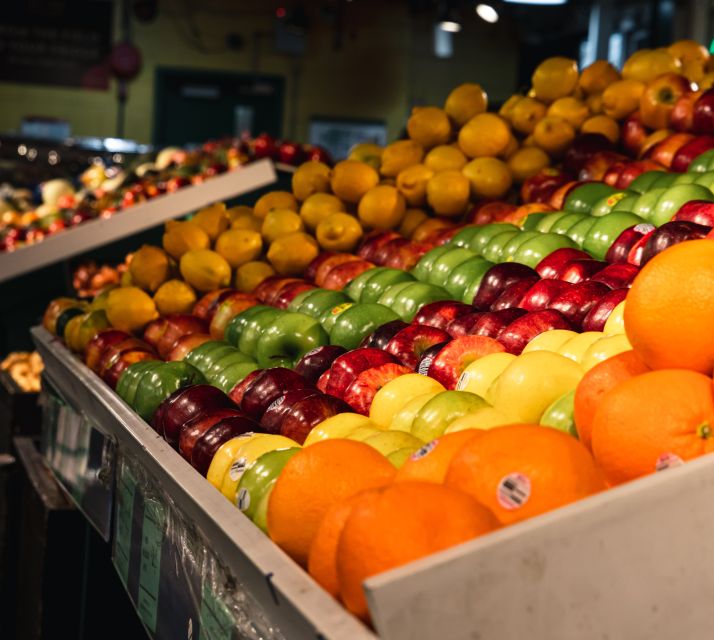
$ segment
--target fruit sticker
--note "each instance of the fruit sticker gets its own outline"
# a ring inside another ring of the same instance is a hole
[[[251,501],[250,493],[248,489],[244,487],[239,490],[237,495],[236,502],[237,507],[242,511],[240,512],[245,512],[249,508]]]
[[[241,457],[234,461],[231,465],[229,472],[229,476],[232,481],[238,481],[246,469],[247,468],[248,460],[246,457]]]
[[[625,197],[627,195],[624,191],[619,193],[616,193],[610,196],[606,200],[606,202],[609,207],[612,207]]]
[[[417,450],[410,456],[410,460],[416,461],[428,455],[431,451],[435,449],[439,442],[439,439],[434,439],[423,446]]]
[[[468,373],[465,371],[460,375],[455,387],[456,390],[461,390],[467,385],[468,379]]]
[[[655,466],[655,470],[658,472],[666,470],[670,468],[678,467],[682,465],[683,461],[681,457],[677,455],[670,452],[668,452],[660,455],[657,460]]]
[[[529,477],[519,472],[514,472],[508,474],[502,478],[497,487],[497,499],[500,506],[508,510],[514,510],[520,508],[529,500],[531,492],[531,483]]]
[[[419,364],[417,372],[421,375],[426,376],[429,369],[436,355],[431,355],[424,358]]]
[[[334,316],[339,314],[351,307],[354,303],[350,302],[346,302],[331,308],[330,315]]]
[[[285,397],[284,395],[279,397],[271,403],[270,404],[267,408],[265,412],[266,414],[275,410],[283,404]]]

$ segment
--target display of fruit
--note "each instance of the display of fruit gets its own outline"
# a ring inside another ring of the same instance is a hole
[[[41,376],[44,366],[42,360],[37,352],[10,352],[0,363],[0,370],[5,371],[23,392],[32,393],[36,393],[40,391],[41,383]]]

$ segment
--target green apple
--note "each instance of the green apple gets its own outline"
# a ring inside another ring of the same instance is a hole
[[[213,379],[212,384],[220,389],[225,393],[229,393],[235,386],[239,382],[243,380],[247,375],[258,368],[257,363],[251,360],[246,362],[232,364],[226,367]]]
[[[207,380],[211,383],[214,383],[220,373],[225,369],[233,365],[250,363],[254,362],[251,357],[243,353],[236,348],[232,348],[232,352],[226,354],[218,357],[211,362],[210,366],[206,367],[202,372]]]
[[[288,305],[287,310],[290,311],[298,311],[302,303],[312,294],[317,290],[313,288],[314,289],[309,289],[300,293],[292,299]]]
[[[521,230],[513,230],[509,231],[505,231],[491,238],[491,239],[483,250],[481,255],[486,259],[495,263],[500,261],[500,257],[505,246],[509,241],[523,233]]]
[[[463,247],[451,247],[449,251],[445,252],[432,263],[431,269],[427,276],[426,282],[443,287],[454,269],[460,264],[476,256],[472,251]]]
[[[635,178],[629,185],[629,189],[638,193],[644,193],[653,188],[653,184],[664,172],[660,170],[654,170],[652,171],[644,172]]]
[[[315,318],[302,313],[292,312],[285,312],[264,328],[256,346],[256,359],[261,368],[268,368],[278,366],[293,368],[299,359],[307,352],[320,346],[329,344],[329,337],[326,331]]]
[[[471,250],[477,255],[481,255],[484,249],[493,237],[508,230],[513,231],[519,231],[518,227],[509,223],[491,223],[480,227],[479,233],[478,233],[473,236],[471,241],[467,248]]]
[[[683,173],[678,175],[672,183],[672,186],[683,184],[689,184],[694,183],[699,176],[699,174],[695,173]]]
[[[668,189],[661,187],[663,188],[654,188],[640,195],[632,207],[632,212],[647,220],[652,214],[657,203],[661,195],[665,193]]]
[[[313,291],[304,301],[300,306],[297,311],[313,317],[318,318],[326,311],[342,303],[351,301],[343,292],[330,290],[320,288]]]
[[[451,246],[462,247],[468,247],[475,236],[481,232],[482,226],[470,225],[462,229],[452,238],[448,244]]]
[[[267,309],[272,309],[272,307],[261,305],[256,305],[239,313],[230,320],[224,332],[224,340],[234,347],[238,347],[240,337],[249,320],[261,312]],[[304,295],[302,293],[298,295]]]
[[[620,191],[614,193],[599,200],[594,206],[590,213],[591,216],[596,217],[600,217],[609,213],[618,202],[629,195],[633,195],[633,192],[629,191]],[[638,195],[636,192],[634,195]]]
[[[522,225],[522,229],[526,231],[536,230],[537,225],[542,219],[549,214],[545,212],[535,212],[527,215]]]
[[[359,302],[361,298],[362,293],[367,282],[373,276],[386,270],[386,267],[374,267],[363,272],[348,283],[348,285],[344,288],[344,292],[353,302]]]
[[[564,202],[564,209],[571,212],[590,213],[595,204],[604,197],[611,195],[617,191],[614,187],[602,182],[589,182],[573,188],[567,195]]]
[[[356,349],[364,337],[372,332],[382,325],[398,319],[398,315],[389,308],[377,303],[356,303],[339,315],[330,331],[330,343],[341,346],[348,350]]]
[[[465,291],[469,285],[475,282],[480,282],[483,275],[493,264],[481,257],[474,257],[458,265],[451,273],[445,285],[445,289],[457,300],[461,300]]]
[[[642,218],[633,213],[621,211],[614,211],[606,216],[596,219],[595,223],[588,231],[582,246],[584,250],[598,260],[604,260],[608,250],[615,240],[625,229],[645,222]]]
[[[524,423],[537,424],[545,411],[554,401],[575,388],[584,375],[584,371],[579,364],[561,355],[546,351],[533,351],[521,355],[509,364],[490,386],[485,399],[495,408],[515,417]]]
[[[329,335],[339,316],[348,309],[356,304],[352,302],[345,302],[325,311],[318,319],[321,326]]]
[[[444,288],[421,282],[416,282],[408,285],[397,294],[390,308],[397,313],[400,318],[406,322],[411,322],[422,306],[440,300],[450,300],[450,295]]]
[[[362,442],[372,447],[385,456],[399,449],[409,447],[418,448],[424,445],[424,442],[410,433],[404,431],[392,430],[386,430],[369,437]]]
[[[464,391],[443,391],[432,398],[418,412],[412,424],[411,433],[424,442],[428,442],[442,435],[451,422],[460,417],[488,405],[486,401],[478,395]]]
[[[705,187],[711,191],[714,191],[714,171],[709,170],[705,172],[700,174],[688,174],[695,176],[694,184],[700,185]]]
[[[566,231],[565,235],[572,240],[579,246],[581,247],[589,230],[596,222],[597,218],[590,216],[577,222]]]
[[[411,273],[418,281],[427,281],[429,274],[430,273],[434,262],[441,256],[453,248],[448,245],[442,245],[434,248],[425,253],[411,271]]]
[[[394,305],[397,296],[407,287],[417,283],[412,280],[410,281],[402,281],[388,286],[384,291],[377,301],[380,304],[391,309]]]
[[[540,220],[535,226],[535,230],[545,233],[549,232],[551,228],[555,223],[559,219],[570,213],[565,211],[554,211],[556,212],[549,213]]]
[[[267,308],[248,319],[239,337],[238,346],[240,351],[252,357],[255,357],[257,343],[265,327],[269,325],[272,321],[286,312],[275,308]]]
[[[412,274],[398,269],[387,268],[371,277],[367,282],[362,290],[360,301],[364,303],[377,302],[381,296],[390,286],[402,283],[408,283],[416,281]]]
[[[620,211],[626,211],[630,212],[635,204],[640,195],[634,194],[625,197],[620,200],[612,207],[611,212]]]
[[[537,231],[522,231],[507,242],[502,251],[500,257],[499,262],[506,262],[513,261],[513,256],[521,245],[525,242],[535,237],[539,237],[541,233]]]
[[[278,476],[287,463],[302,448],[292,447],[270,451],[261,455],[256,461],[245,470],[239,481],[236,496],[237,507],[249,518],[254,519],[259,503],[267,489]]]
[[[577,438],[578,435],[574,420],[574,399],[575,391],[571,390],[553,402],[545,411],[541,417],[540,424],[546,426],[552,427],[565,432]]]
[[[221,341],[215,341],[211,340],[201,344],[190,351],[183,360],[203,373],[211,367],[214,362],[225,356],[236,352],[236,348]]]
[[[698,173],[700,174],[709,171],[714,164],[714,148],[704,152],[695,158],[690,164],[688,168],[688,173]]]
[[[262,496],[258,502],[255,512],[252,519],[253,522],[263,533],[268,534],[267,521],[267,516],[268,506],[271,494],[277,480],[277,478],[272,479],[263,492]]]
[[[561,235],[565,235],[566,231],[577,222],[583,219],[591,217],[590,215],[578,212],[572,212],[562,217],[554,223],[549,232],[552,233],[556,233]]]
[[[656,226],[660,226],[670,221],[682,205],[689,201],[696,200],[714,201],[714,194],[707,188],[698,184],[687,184],[670,187],[665,193],[661,195],[655,206],[654,210],[648,221]]]
[[[566,236],[560,235],[553,233],[543,233],[541,236],[527,241],[521,245],[514,255],[514,261],[530,266],[534,268],[543,258],[557,249],[566,247],[577,248],[575,242]]]
[[[650,188],[670,187],[679,174],[673,173],[666,173],[662,172],[660,175],[655,178],[650,186]]]

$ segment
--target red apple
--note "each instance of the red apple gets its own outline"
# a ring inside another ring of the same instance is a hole
[[[170,314],[164,318],[166,322],[163,327],[163,332],[156,344],[157,349],[162,358],[167,359],[177,341],[184,336],[194,334],[206,334],[208,329],[206,321],[193,315],[185,314]]]
[[[252,371],[233,387],[228,395],[234,403],[240,407],[242,402],[245,391],[262,372],[264,370],[257,369]]]
[[[330,377],[325,392],[336,397],[342,398],[347,388],[357,376],[364,370],[387,363],[394,363],[398,361],[385,350],[360,347],[337,357],[330,368]]]
[[[301,144],[285,141],[279,145],[278,152],[278,161],[290,165],[297,166],[305,160],[306,156]]]
[[[591,259],[590,255],[582,250],[570,248],[560,248],[545,256],[534,269],[540,277],[546,279],[551,279],[559,278],[561,273],[571,261],[585,259]]]
[[[678,149],[673,158],[670,169],[675,172],[686,172],[693,160],[704,152],[714,148],[714,136],[698,136],[683,145]]]
[[[293,371],[282,367],[274,367],[262,371],[245,390],[241,402],[241,408],[246,414],[259,421],[267,408],[274,400],[290,390],[311,387],[310,383],[301,376]]]
[[[282,289],[289,284],[293,283],[302,282],[300,278],[274,277],[272,276],[263,280],[253,292],[254,295],[260,303],[272,306],[279,296]]]
[[[85,364],[95,373],[99,371],[99,365],[102,354],[109,347],[131,338],[131,335],[126,332],[114,329],[107,329],[96,334],[91,338],[87,344],[85,351]]]
[[[409,243],[401,245],[394,251],[392,251],[384,264],[385,267],[400,269],[405,271],[409,271],[414,268],[424,254],[428,252],[432,247],[428,244],[411,241]]]
[[[323,287],[325,279],[331,270],[338,265],[343,263],[356,261],[363,262],[361,259],[354,255],[345,253],[338,253],[324,260],[316,271],[315,280],[315,284],[319,287]]]
[[[641,260],[641,265],[644,265],[653,257],[671,246],[684,241],[705,238],[712,228],[697,224],[693,222],[683,221],[670,221],[657,228],[649,238],[644,247]]]
[[[648,231],[637,239],[632,245],[628,253],[627,259],[627,263],[638,267],[642,265],[642,260],[645,246],[650,238],[654,233],[656,229],[653,226],[652,229]],[[645,225],[637,225],[641,227]]]
[[[520,190],[520,198],[523,203],[548,203],[553,193],[561,186],[566,183],[569,179],[563,172],[556,168],[548,167],[537,174],[526,179],[523,183]]]
[[[375,230],[365,235],[359,247],[358,254],[360,258],[376,263],[375,258],[376,252],[385,244],[390,241],[401,237],[398,233],[391,231]]]
[[[374,396],[385,384],[402,375],[413,372],[413,370],[403,365],[392,363],[387,363],[361,372],[352,382],[345,392],[344,400],[354,411],[363,415],[368,415]]]
[[[688,132],[693,130],[694,107],[701,94],[700,92],[689,92],[680,96],[675,103],[670,115],[670,127],[676,131],[684,132]]]
[[[625,263],[614,263],[607,266],[592,276],[590,280],[594,282],[601,282],[612,289],[628,288],[639,271],[639,267]]]
[[[372,269],[375,265],[374,263],[358,259],[338,264],[329,271],[321,285],[324,288],[329,290],[342,291],[349,282],[365,271]]]
[[[442,349],[432,362],[427,374],[438,381],[446,388],[451,390],[455,389],[457,383],[465,368],[474,361],[488,354],[505,351],[503,345],[495,339],[483,336],[473,335],[467,335],[453,340]]]
[[[471,312],[471,313],[460,316],[450,322],[445,329],[453,339],[455,338],[471,334],[473,326],[484,313],[485,312]]]
[[[191,457],[191,464],[201,475],[206,476],[214,455],[223,444],[231,439],[250,432],[263,432],[262,427],[256,422],[246,416],[235,416],[224,418],[212,426],[195,441]]]
[[[300,359],[295,368],[295,372],[302,376],[311,383],[315,384],[323,373],[329,369],[337,358],[346,353],[345,349],[338,345],[325,345],[316,348],[308,352]]]
[[[602,181],[611,167],[616,164],[622,165],[627,161],[626,157],[613,151],[600,151],[595,153],[583,162],[577,177],[580,182],[595,181]]]
[[[295,297],[301,293],[314,289],[314,285],[305,281],[291,282],[281,288],[275,300],[274,306],[281,309],[287,309],[290,303]]]
[[[265,133],[262,133],[253,140],[252,147],[253,154],[257,158],[269,158],[274,160],[278,160],[278,144],[275,138]]]
[[[112,344],[105,349],[99,359],[97,366],[97,373],[104,379],[105,375],[109,370],[119,359],[122,353],[133,351],[143,351],[152,355],[154,359],[157,357],[152,347],[144,341],[134,338],[128,338],[128,339]]]
[[[412,241],[406,238],[401,237],[392,239],[382,244],[376,249],[374,250],[372,263],[381,266],[386,266],[392,257],[403,251],[408,251],[412,245]]]
[[[710,227],[714,227],[714,203],[702,200],[693,200],[683,204],[673,218],[673,221],[686,221]]]
[[[534,283],[525,293],[517,306],[527,311],[536,311],[548,308],[551,301],[570,287],[571,283],[556,279],[541,279]]]
[[[393,356],[406,367],[415,370],[424,351],[435,344],[451,340],[451,336],[444,330],[427,325],[413,324],[400,331],[391,339],[386,348],[386,352]]]
[[[286,414],[296,402],[308,397],[326,395],[315,388],[304,388],[290,391],[280,396],[269,405],[261,419],[261,424],[267,433],[274,434],[280,434],[281,426],[283,419]]]
[[[695,103],[692,121],[692,131],[697,134],[714,134],[714,89],[709,89],[700,96]]]
[[[653,129],[665,129],[669,127],[671,115],[675,104],[681,96],[689,94],[691,90],[690,82],[682,75],[675,73],[666,73],[658,76],[649,82],[640,98],[640,112],[642,121],[644,125]]]
[[[587,161],[599,152],[612,150],[613,146],[612,142],[602,134],[594,133],[586,133],[578,136],[572,143],[566,152],[563,161],[563,166],[566,173],[572,176],[578,176]]]
[[[603,331],[606,322],[613,310],[620,302],[626,298],[628,290],[624,289],[614,289],[602,297],[590,310],[583,320],[581,325],[583,331]]]
[[[429,368],[434,359],[438,354],[449,342],[441,342],[433,345],[423,352],[416,368],[416,372],[424,376],[428,375]]]
[[[688,133],[675,133],[665,137],[659,142],[655,144],[645,153],[645,157],[653,160],[659,163],[669,170],[671,166],[674,158],[677,152],[686,144],[692,140],[694,136]]]
[[[326,393],[327,386],[329,385],[329,381],[331,376],[331,370],[327,369],[319,378],[316,384],[317,389],[324,393]]]
[[[280,434],[294,440],[299,444],[303,444],[307,436],[313,428],[325,420],[340,413],[350,412],[350,407],[345,401],[324,393],[319,393],[294,402],[284,414],[281,425]]]
[[[529,277],[510,284],[499,296],[489,308],[490,311],[498,311],[518,307],[524,295],[540,278],[536,277],[531,278]]]
[[[664,168],[658,163],[652,160],[645,159],[627,163],[623,170],[621,172],[617,181],[613,186],[620,190],[626,190],[634,180],[636,178],[643,173],[656,170],[664,170]]]
[[[638,157],[644,142],[648,135],[648,131],[642,122],[639,110],[629,115],[622,124],[620,136],[623,148],[633,157]]]
[[[608,263],[626,263],[628,260],[628,256],[633,246],[646,234],[655,229],[655,226],[648,224],[641,224],[626,229],[618,236],[608,250],[605,258]]]
[[[479,287],[473,301],[473,305],[475,309],[482,310],[488,309],[508,286],[513,283],[525,279],[529,279],[533,280],[538,278],[538,273],[528,266],[514,262],[507,262],[505,263],[497,264],[490,268],[483,276]]]
[[[206,294],[200,299],[197,302],[193,308],[192,314],[197,317],[205,320],[210,321],[219,303],[229,295],[233,293],[237,293],[236,289],[225,288],[212,291]]]
[[[435,327],[441,329],[446,329],[447,325],[460,316],[473,313],[473,308],[469,305],[460,302],[452,301],[437,301],[423,306],[412,321],[416,324],[423,324]]]
[[[318,269],[324,261],[333,256],[337,253],[333,251],[323,251],[310,262],[304,273],[304,278],[308,281],[314,281],[316,273]]]
[[[577,187],[583,184],[583,182],[573,180],[566,183],[554,191],[550,197],[547,204],[548,204],[555,210],[560,210],[564,208],[564,204],[567,197],[570,192]]]
[[[550,309],[546,309],[525,314],[511,323],[500,333],[499,340],[510,354],[519,355],[527,344],[535,337],[541,333],[555,329],[573,330],[573,326],[568,321],[560,312]]]
[[[498,338],[505,329],[509,325],[518,318],[527,314],[525,310],[515,307],[510,308],[497,311],[482,313],[479,318],[475,321],[469,332],[469,335],[476,335],[494,338]]]
[[[110,388],[115,389],[119,379],[124,370],[133,364],[145,360],[154,360],[158,358],[153,351],[135,350],[129,350],[121,353],[112,363],[108,368],[104,370],[101,377]]]
[[[189,352],[204,343],[208,341],[212,340],[211,336],[205,333],[194,333],[192,334],[184,335],[177,340],[166,358],[167,361],[174,361],[183,360]]]
[[[384,349],[392,338],[397,333],[409,325],[404,321],[397,319],[384,324],[379,327],[371,334],[365,337],[360,344],[360,347],[373,347],[379,349]]]
[[[560,280],[574,284],[590,279],[594,275],[606,267],[608,263],[601,261],[590,259],[580,259],[569,262],[562,270],[559,276]]]
[[[607,293],[611,290],[608,286],[600,282],[584,281],[574,285],[570,288],[551,301],[549,308],[560,312],[569,322],[575,326],[579,326],[582,321],[592,307]]]

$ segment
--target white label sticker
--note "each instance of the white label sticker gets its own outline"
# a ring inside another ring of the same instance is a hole
[[[286,396],[280,396],[269,405],[266,410],[265,413],[266,414],[278,408],[283,404],[285,397]]]
[[[426,358],[422,359],[418,366],[417,372],[422,375],[426,376],[435,356],[427,356]]]
[[[239,509],[244,512],[249,508],[251,501],[250,493],[248,489],[244,487],[240,489],[237,495],[236,504]]]
[[[234,461],[231,466],[229,470],[229,477],[234,481],[238,481],[244,472],[247,466],[247,458],[241,457]]]
[[[667,452],[668,453],[661,454],[658,458],[655,465],[655,469],[657,472],[666,470],[670,468],[678,467],[682,465],[683,461],[681,457],[673,453]]]
[[[415,461],[420,459],[424,457],[430,453],[434,449],[435,449],[439,441],[438,439],[434,439],[417,450],[410,456],[410,460]]]
[[[531,485],[529,477],[518,472],[508,474],[502,478],[497,487],[497,499],[500,506],[508,510],[514,510],[523,507],[529,499],[531,491]]]
[[[456,390],[460,390],[464,388],[467,384],[468,380],[468,374],[465,370],[459,377],[459,378],[455,387]]]

